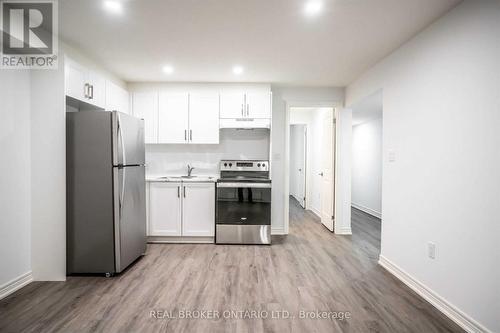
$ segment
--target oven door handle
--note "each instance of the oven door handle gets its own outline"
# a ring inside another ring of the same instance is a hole
[[[269,183],[258,183],[238,182],[234,183],[224,182],[220,182],[222,183],[217,183],[217,187],[220,188],[267,188],[271,189],[271,184]]]

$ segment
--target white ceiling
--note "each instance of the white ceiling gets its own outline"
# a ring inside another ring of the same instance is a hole
[[[382,90],[381,90],[369,96],[362,100],[352,107],[352,115],[353,117],[352,122],[353,126],[361,124],[374,119],[382,118],[383,114],[383,94]]]
[[[113,15],[103,9],[103,0],[65,0],[59,2],[59,28],[61,38],[69,44],[78,48],[122,79],[131,82],[144,81],[243,82],[265,82],[291,85],[346,86],[360,74],[457,4],[460,0],[323,0],[323,11],[315,17],[306,17],[303,10],[306,0],[123,0],[123,14]],[[231,72],[234,64],[241,64],[246,71],[238,77]],[[166,75],[160,70],[167,63],[175,68],[173,75]]]

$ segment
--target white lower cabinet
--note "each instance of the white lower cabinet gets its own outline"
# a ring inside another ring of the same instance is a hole
[[[182,228],[181,219],[182,215],[181,198],[180,194],[182,185],[181,183],[159,182],[151,182],[149,188],[149,236],[182,236]]]
[[[214,236],[215,222],[215,187],[213,183],[191,183],[183,185],[183,202],[182,209],[183,214],[182,236],[201,236],[210,237]]]
[[[215,229],[215,183],[182,183],[160,182],[151,182],[149,186],[149,221],[148,236],[160,236],[213,237]]]

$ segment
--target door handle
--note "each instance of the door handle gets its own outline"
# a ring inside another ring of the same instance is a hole
[[[85,83],[84,88],[84,98],[89,98],[88,90],[89,86],[89,84],[87,83]]]
[[[185,129],[184,133],[185,141],[187,141],[187,130]]]
[[[303,170],[300,168],[297,170],[300,172]]]
[[[249,116],[249,104],[247,104],[247,108],[246,106],[247,112],[246,111],[247,114],[245,115]]]
[[[241,115],[244,116],[244,106],[245,105],[241,104]]]
[[[183,197],[186,198],[186,186],[183,186]]]
[[[190,141],[194,140],[192,138],[192,130],[190,130]]]
[[[92,99],[94,98],[93,94],[94,90],[93,89],[93,85],[89,85],[89,88],[90,94],[89,98]]]
[[[322,172],[317,175],[320,175],[322,178],[324,174],[323,172]]]
[[[179,199],[180,197],[180,186],[177,187],[177,193]]]

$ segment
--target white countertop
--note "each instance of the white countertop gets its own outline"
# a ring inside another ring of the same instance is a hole
[[[219,177],[218,175],[193,175],[192,178],[182,178],[186,175],[170,175],[160,174],[158,175],[146,175],[146,181],[149,182],[213,182],[215,183]]]

